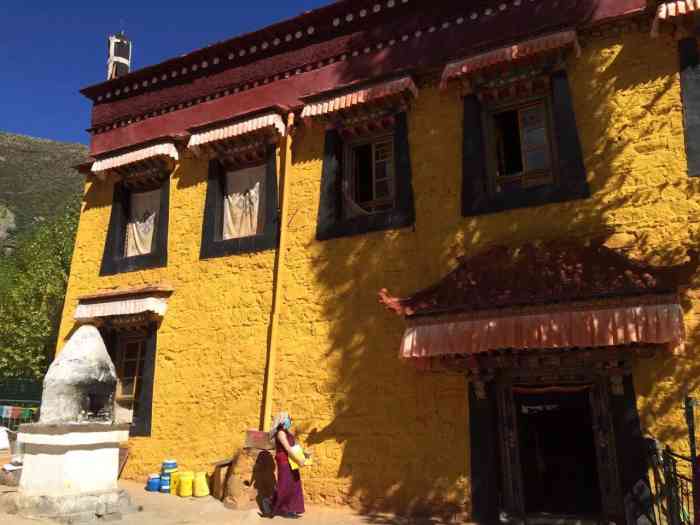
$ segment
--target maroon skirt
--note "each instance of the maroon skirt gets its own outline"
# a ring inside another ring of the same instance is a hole
[[[301,479],[299,470],[292,470],[289,463],[287,454],[278,452],[275,457],[277,466],[277,483],[275,492],[272,499],[272,506],[273,514],[280,515],[291,513],[304,513],[305,510]]]

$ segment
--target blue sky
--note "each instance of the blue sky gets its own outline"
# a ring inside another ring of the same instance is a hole
[[[219,1],[195,0],[183,1],[123,0],[113,1],[0,0],[0,130],[63,141],[88,143],[89,137],[85,130],[89,125],[90,102],[79,93],[80,88],[105,80],[106,71],[106,40],[108,33],[124,29],[134,42],[132,67],[140,68],[275,22],[332,2],[328,0],[237,0]]]

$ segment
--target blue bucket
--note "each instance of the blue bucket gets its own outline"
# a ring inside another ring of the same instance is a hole
[[[165,473],[170,474],[177,471],[178,469],[177,463],[176,460],[165,460],[162,464],[162,473]]]
[[[161,480],[160,476],[156,474],[150,474],[146,487],[146,491],[153,492],[157,492],[160,490]]]
[[[160,484],[159,488],[160,492],[165,493],[170,493],[171,474],[167,473],[168,474],[162,474],[160,477]]]

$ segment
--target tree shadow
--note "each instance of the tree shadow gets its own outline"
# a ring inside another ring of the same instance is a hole
[[[298,419],[301,439],[316,448],[319,466],[306,472],[308,496],[316,503],[351,504],[367,514],[369,522],[386,523],[379,513],[388,512],[447,520],[470,510],[470,455],[467,381],[460,374],[424,374],[397,356],[404,328],[403,321],[377,304],[377,292],[384,287],[400,297],[435,283],[455,266],[455,259],[494,246],[553,239],[606,237],[608,246],[655,265],[673,265],[685,261],[696,230],[688,226],[698,208],[697,188],[689,190],[682,153],[683,135],[675,50],[671,41],[659,46],[642,33],[627,36],[623,46],[618,39],[600,38],[588,45],[580,59],[569,58],[568,71],[592,197],[585,200],[509,211],[472,218],[460,217],[462,110],[458,89],[423,88],[409,112],[409,133],[416,218],[414,227],[319,242],[315,240],[316,208],[307,205],[318,200],[324,137],[321,126],[302,127],[294,141],[283,305],[280,320],[281,331],[289,346],[304,346],[304,353],[281,349],[280,374],[275,394]],[[699,340],[697,294],[689,291],[682,296],[689,331],[685,356],[662,356],[637,364],[634,371],[641,421],[659,437],[676,445],[685,437],[680,402],[684,391],[696,392],[700,366],[696,355]],[[296,394],[301,382],[308,384],[303,397]],[[651,65],[645,59],[652,52],[658,56]],[[697,288],[697,275],[689,286]]]

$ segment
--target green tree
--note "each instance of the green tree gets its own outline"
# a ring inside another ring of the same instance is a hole
[[[79,213],[79,198],[70,202],[59,216],[49,221],[39,221],[27,232],[17,239],[16,248],[12,256],[0,256],[0,379],[17,378],[42,379],[53,356],[63,306]]]

